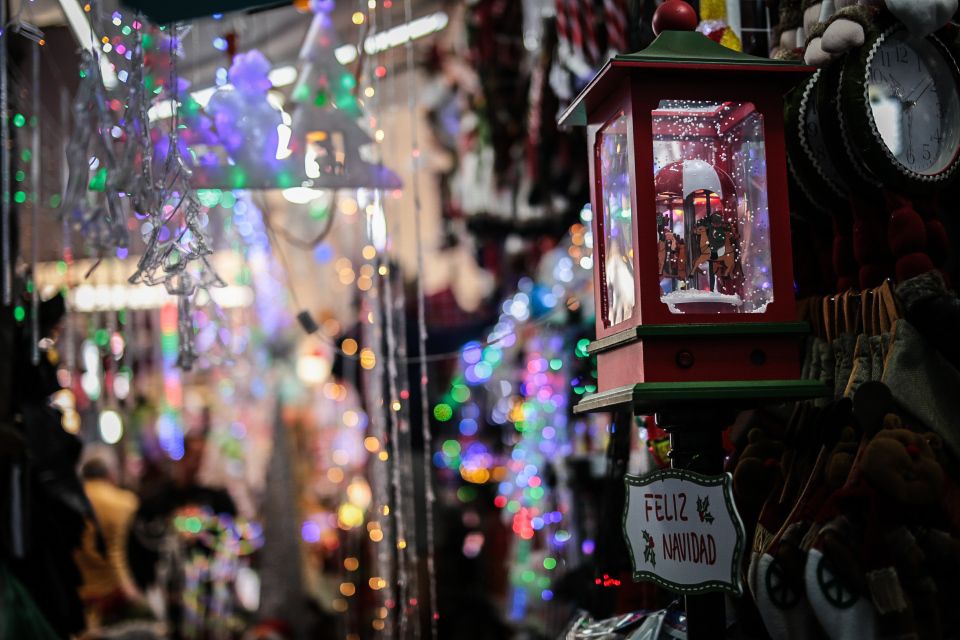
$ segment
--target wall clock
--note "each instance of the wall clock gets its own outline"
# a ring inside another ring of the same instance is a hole
[[[785,137],[788,148],[788,163],[792,177],[810,202],[822,212],[828,214],[846,205],[849,188],[842,175],[837,169],[824,139],[818,107],[818,90],[823,81],[824,71],[818,70],[815,74],[795,88],[787,98],[785,106]]]
[[[911,37],[901,25],[895,25],[879,31],[870,36],[861,48],[851,52],[839,62],[837,114],[847,153],[856,169],[864,169],[876,184],[908,191],[929,191],[930,187],[943,185],[955,177],[960,155],[960,76],[955,59],[945,45],[933,35],[922,38]]]

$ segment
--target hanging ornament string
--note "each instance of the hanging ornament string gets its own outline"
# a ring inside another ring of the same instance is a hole
[[[353,360],[357,354],[346,359],[357,373],[356,381],[363,391],[365,406],[369,408],[369,432],[377,441],[382,448],[371,468],[373,494],[376,498],[376,515],[381,524],[377,537],[370,531],[371,540],[376,543],[379,576],[384,576],[386,584],[381,602],[383,609],[383,634],[388,639],[395,637],[397,589],[395,578],[397,565],[394,524],[396,512],[392,497],[394,459],[388,454],[391,447],[383,406],[384,370],[382,366],[374,366],[363,380],[360,376],[360,369]],[[361,318],[367,318],[368,322],[359,321],[358,337],[373,353],[375,362],[385,362],[382,345],[384,341],[383,324],[384,310],[378,295],[380,287],[371,287],[360,302]],[[334,346],[335,350],[344,353],[338,347]]]
[[[430,638],[438,638],[438,623],[439,617],[436,592],[434,518],[435,498],[432,479],[433,473],[432,455],[433,451],[428,394],[429,390],[427,351],[428,328],[426,321],[426,300],[424,284],[425,269],[422,230],[422,207],[419,180],[420,176],[421,154],[418,136],[419,105],[414,45],[412,39],[408,39],[405,45],[406,53],[406,70],[408,77],[408,106],[410,125],[412,171],[411,184],[413,203],[415,244],[417,263],[416,291],[417,301],[417,326],[421,420],[423,483],[426,520],[425,525],[426,558],[430,620]],[[412,24],[412,0],[404,0],[405,22]]]
[[[65,309],[64,328],[65,326],[64,346],[65,356],[64,361],[67,372],[72,376],[75,371],[75,335],[74,320],[71,305],[67,304]],[[69,218],[63,215],[61,219],[63,250],[63,261],[66,267],[65,276],[68,287],[71,283],[73,258],[72,249],[72,231]],[[63,158],[67,157],[70,105],[67,91],[61,84],[60,95],[60,115],[62,148]],[[60,175],[61,189],[65,189],[69,177],[66,162],[60,162]]]
[[[398,355],[399,347],[396,326],[395,301],[392,284],[396,267],[389,259],[390,240],[384,238],[378,254],[378,273],[382,274],[379,282],[383,307],[386,344],[386,371],[389,402],[385,403],[390,431],[390,440],[394,454],[391,458],[391,476],[394,489],[394,520],[396,528],[397,566],[397,603],[399,618],[398,636],[404,640],[408,637],[410,622],[409,607],[412,593],[416,593],[410,583],[416,573],[416,549],[413,543],[414,531],[407,523],[408,487],[407,481],[409,462],[409,449],[405,445],[409,440],[409,426],[404,423],[398,385],[399,370]],[[382,189],[378,188],[373,191],[372,215],[384,216]],[[381,92],[380,73],[373,73],[374,97],[370,105],[379,105]],[[377,12],[375,3],[367,4],[371,32],[377,34]],[[374,145],[375,161],[379,168],[383,166],[381,142]],[[378,117],[380,113],[371,108],[372,119],[378,127],[382,125]],[[368,210],[368,232],[372,230],[371,210]],[[378,51],[374,56],[375,63],[382,57]],[[389,227],[384,219],[383,228]]]
[[[495,331],[491,336],[477,343],[479,348],[495,345],[512,336],[516,336],[527,328],[534,328],[546,325],[554,321],[564,307],[557,307],[537,319],[515,323],[510,331]],[[280,235],[269,226],[268,216],[264,215],[264,223],[280,258],[287,290],[297,309],[301,309],[296,291],[293,285],[293,278],[291,269],[284,252],[278,241]],[[459,358],[462,352],[458,350],[435,354],[401,358],[397,360],[404,364],[439,362]],[[358,361],[361,357],[359,352],[346,352],[337,344],[325,336],[317,334],[317,338],[336,352],[339,356],[349,360]],[[567,295],[578,293],[578,289],[567,290]],[[260,206],[265,207],[266,203],[261,200]]]
[[[272,245],[275,249],[283,269],[288,291],[291,299],[297,311],[303,309],[296,292],[293,282],[293,275],[280,239],[273,227],[270,220],[270,215],[266,213],[268,209],[266,202],[260,194],[258,194],[260,201],[259,206],[263,212],[262,219]],[[289,241],[285,236],[285,240]]]
[[[410,592],[409,579],[413,571],[408,542],[410,535],[406,522],[406,487],[402,470],[405,458],[401,439],[402,419],[395,407],[400,403],[398,384],[399,369],[397,355],[398,345],[395,325],[394,300],[392,284],[393,277],[392,267],[384,252],[378,254],[378,272],[385,274],[380,279],[381,300],[384,311],[384,320],[386,343],[386,371],[389,402],[385,403],[390,429],[390,441],[393,446],[394,454],[391,458],[395,506],[393,511],[396,528],[398,556],[398,578],[399,638],[406,638],[408,634],[409,617],[407,607]],[[374,193],[374,210],[383,206],[378,188]]]
[[[395,371],[397,393],[392,394],[390,409],[395,416],[399,427],[399,436],[396,442],[397,464],[405,509],[397,516],[404,521],[405,536],[398,538],[398,545],[407,555],[406,598],[399,601],[403,612],[407,617],[408,627],[401,637],[421,638],[421,625],[420,558],[422,550],[418,542],[420,527],[410,415],[410,384],[408,367],[405,281],[403,262],[390,257],[385,283],[389,294],[385,304],[388,310],[387,326],[394,336],[394,348],[390,349],[387,358],[388,372]],[[382,106],[396,104],[396,74],[385,74],[388,54],[375,54],[376,81],[375,86],[376,103]],[[396,209],[391,207],[388,216],[387,202],[382,191],[378,191],[379,204],[376,210],[383,218],[383,227],[386,232],[383,238],[384,254],[389,256],[392,248],[396,246],[394,233],[400,231],[396,225],[391,228],[390,220],[396,216]],[[390,31],[392,24],[392,12],[386,10],[377,12],[379,23],[370,21],[373,33]],[[385,124],[380,117],[388,112],[381,108],[375,121],[375,128],[382,132]],[[382,165],[383,136],[378,136],[378,154]]]
[[[383,367],[374,367],[369,373],[368,384],[361,384],[366,406],[369,407],[370,433],[383,447],[371,470],[377,517],[382,519],[379,538],[375,538],[371,531],[371,540],[377,543],[378,575],[386,577],[382,603],[385,611],[389,619],[384,619],[384,636],[389,639],[395,636],[396,601],[395,558],[395,539],[393,522],[395,518],[395,510],[390,510],[393,462],[388,455],[388,436],[384,412],[374,409],[382,404],[382,392],[384,388]],[[370,345],[377,361],[382,361],[383,327],[382,306],[377,299],[377,288],[371,288],[367,293],[366,301],[372,305],[375,311],[371,310],[374,321],[361,325],[360,334],[366,344]]]
[[[0,172],[2,176],[0,184],[0,233],[2,244],[0,251],[2,266],[2,301],[4,306],[11,306],[13,297],[13,276],[11,226],[10,179],[11,155],[9,129],[9,116],[8,57],[9,35],[7,23],[7,3],[0,0],[0,63]]]
[[[32,148],[31,165],[31,186],[32,190],[31,209],[31,308],[31,360],[34,367],[40,363],[39,342],[40,338],[39,317],[39,307],[40,297],[37,279],[37,267],[39,251],[39,211],[43,201],[41,175],[41,135],[40,120],[41,112],[40,75],[40,43],[34,40],[32,50],[32,95],[31,144]]]
[[[300,249],[313,251],[319,245],[325,241],[333,229],[338,205],[337,190],[329,190],[330,202],[325,208],[329,212],[325,219],[321,228],[314,237],[305,240],[301,239],[298,235],[288,230],[279,224],[275,225],[265,219],[271,215],[266,207],[266,203],[261,196],[260,201],[263,206],[262,210],[266,225],[271,227],[271,232],[277,236],[282,238],[291,245]]]

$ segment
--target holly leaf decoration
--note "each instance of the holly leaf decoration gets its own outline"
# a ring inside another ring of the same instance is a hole
[[[655,569],[656,563],[656,558],[655,543],[653,538],[646,530],[642,530],[642,534],[644,542],[643,556],[645,561],[650,563]]]
[[[714,522],[714,518],[708,509],[710,509],[709,496],[697,498],[696,509],[701,522],[711,524]]]

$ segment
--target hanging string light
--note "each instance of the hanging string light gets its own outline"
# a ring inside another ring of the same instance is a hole
[[[406,72],[408,76],[408,107],[410,123],[412,175],[411,184],[413,203],[414,228],[417,263],[416,293],[417,315],[417,338],[419,365],[419,384],[421,411],[421,432],[423,440],[422,459],[424,489],[426,552],[430,638],[438,638],[438,624],[439,618],[436,589],[434,525],[433,519],[435,498],[431,460],[433,447],[430,425],[428,364],[426,350],[428,331],[426,320],[426,299],[424,287],[425,270],[422,231],[422,211],[419,180],[419,171],[421,162],[418,132],[419,110],[417,78],[413,40],[409,38],[406,43]],[[412,21],[412,0],[404,0],[405,20],[409,25]]]
[[[384,312],[384,326],[386,354],[385,373],[387,377],[388,401],[386,408],[390,427],[392,478],[394,489],[394,517],[398,558],[397,600],[398,612],[398,633],[399,637],[420,636],[419,593],[419,551],[417,541],[416,497],[414,491],[413,453],[409,420],[409,388],[406,364],[406,306],[402,285],[395,293],[394,282],[404,282],[400,262],[389,260],[391,244],[384,194],[380,188],[372,193],[372,201],[364,209],[367,214],[367,225],[371,243],[378,251],[380,290]],[[381,89],[383,74],[377,73],[375,68],[372,81],[376,96],[369,101],[371,115],[370,122],[379,124],[383,117],[374,107],[380,104]],[[367,1],[367,21],[371,33],[377,33],[379,15],[376,2]],[[382,144],[384,135],[375,135],[374,153],[377,164],[382,164]],[[371,60],[371,66],[382,67],[379,52]]]

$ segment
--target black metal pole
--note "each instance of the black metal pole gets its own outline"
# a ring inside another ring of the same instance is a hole
[[[707,475],[717,475],[723,472],[724,454],[722,443],[722,430],[732,422],[737,412],[724,408],[696,406],[657,413],[657,422],[670,434],[671,450],[671,467],[688,470]],[[720,592],[684,597],[687,617],[687,640],[713,640],[724,637],[726,620],[724,595]]]
[[[634,427],[634,415],[631,409],[621,409],[613,414],[612,430],[607,449],[607,466],[602,501],[600,522],[606,523],[617,522],[623,512],[626,494],[624,479],[627,469],[630,453],[631,431]],[[601,578],[605,574],[619,578],[624,572],[629,570],[629,552],[622,531],[619,527],[602,527],[597,535],[596,572],[595,578]],[[594,590],[596,597],[594,615],[600,617],[608,617],[616,613],[616,603],[609,595],[609,589],[602,586]]]

